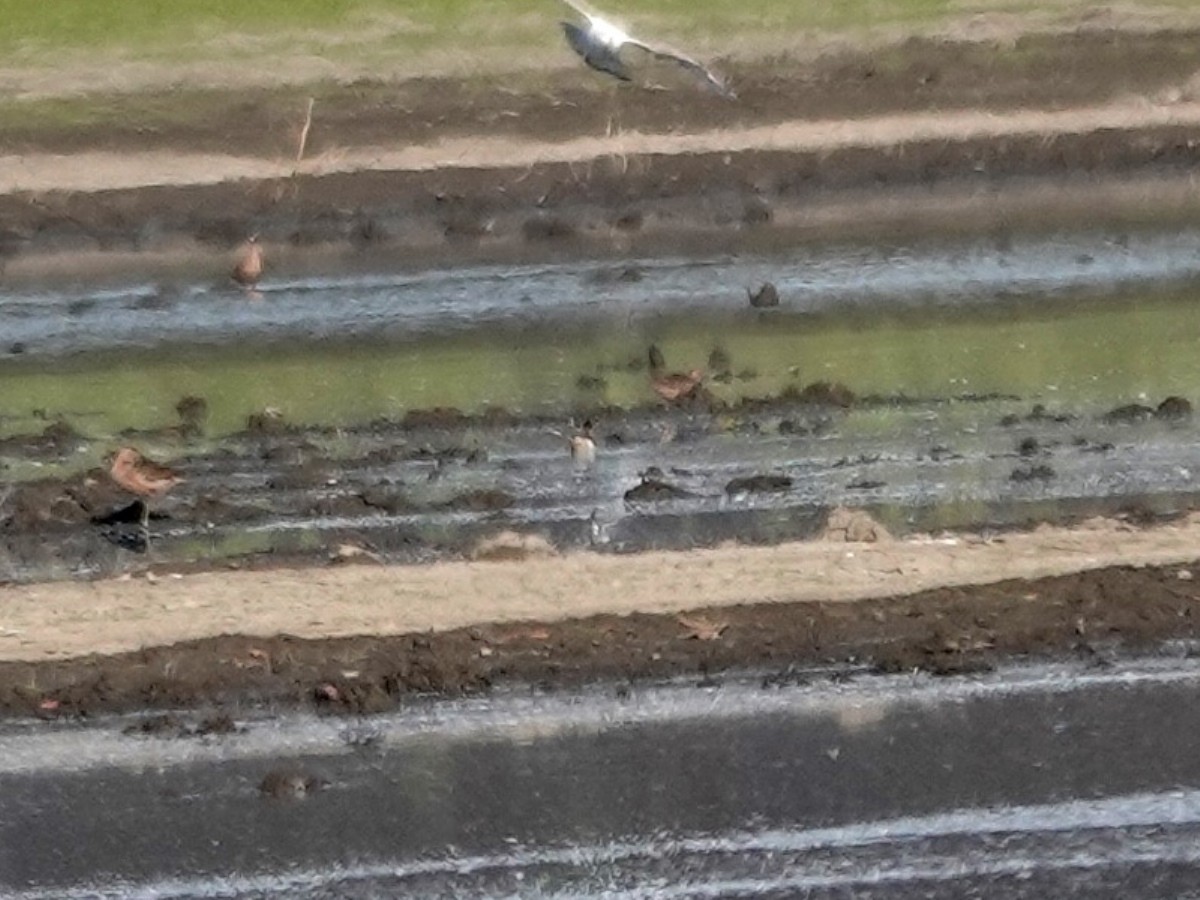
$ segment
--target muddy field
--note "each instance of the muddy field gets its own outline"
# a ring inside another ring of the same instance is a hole
[[[126,114],[92,126],[18,123],[0,141],[0,293],[151,281],[136,303],[167,313],[181,301],[178,285],[223,279],[230,249],[254,231],[264,236],[271,279],[501,263],[605,260],[600,277],[637,283],[642,272],[622,259],[787,247],[833,237],[981,233],[1004,255],[1023,234],[1080,224],[1113,229],[1112,246],[1128,249],[1127,227],[1194,222],[1200,202],[1189,178],[1197,158],[1194,33],[1082,30],[1070,35],[1016,35],[1001,44],[919,40],[798,60],[746,60],[729,67],[741,100],[634,87],[613,92],[587,77],[356,84],[320,88],[305,161],[290,162],[304,97],[277,90],[179,96],[195,114],[156,121],[151,96],[120,98]],[[729,359],[717,341],[704,349],[705,384],[676,404],[655,401],[647,345],[638,335],[603,365],[573,373],[576,400],[561,409],[409,409],[393,417],[335,427],[292,420],[266,408],[235,430],[208,431],[208,398],[184,393],[155,426],[97,435],[70,408],[28,408],[0,446],[0,472],[21,473],[0,488],[0,602],[27,609],[60,578],[149,578],[186,600],[190,573],[386,565],[400,584],[416,564],[490,565],[519,594],[521,562],[462,562],[572,552],[600,555],[807,540],[826,530],[833,507],[865,509],[899,537],[947,529],[987,544],[998,533],[1106,514],[1130,529],[1160,524],[1194,508],[1191,401],[1174,393],[1047,408],[1043,397],[958,390],[920,398],[797,375],[784,389],[748,398],[734,389],[756,379],[755,360]],[[210,727],[209,712],[299,706],[344,713],[386,710],[414,695],[477,692],[502,683],[552,688],[594,680],[710,679],[729,667],[763,669],[765,690],[782,678],[843,677],[917,667],[947,675],[975,671],[1001,656],[1104,655],[1195,635],[1191,561],[1176,554],[1170,567],[1112,568],[1117,541],[1070,575],[914,592],[901,586],[857,603],[799,602],[785,584],[753,606],[697,595],[681,605],[701,612],[572,619],[571,597],[547,596],[523,624],[320,639],[264,636],[218,637],[117,655],[0,662],[0,710],[56,718],[149,708],[196,711],[147,726],[180,736]],[[94,462],[117,443],[154,444],[189,481],[151,509],[149,548],[136,525],[141,512]],[[596,422],[602,463],[596,471],[573,467],[561,432],[586,418]],[[30,371],[40,348],[0,339],[0,375]],[[0,656],[26,638],[53,644],[50,615],[35,635],[0,618]],[[602,401],[605,379],[641,384],[640,400],[615,406]],[[722,570],[722,590],[744,577],[745,559]],[[512,530],[537,537],[515,546],[486,542]],[[66,315],[87,316],[90,296]]]
[[[124,267],[151,266],[152,252],[221,255],[252,231],[261,232],[285,270],[304,271],[330,265],[329,257],[311,258],[322,246],[351,248],[375,265],[385,258],[447,262],[629,252],[633,244],[668,252],[691,232],[716,233],[733,248],[744,229],[794,223],[807,207],[849,200],[871,211],[841,226],[862,233],[881,217],[870,205],[886,189],[918,191],[988,190],[999,204],[1025,178],[1042,178],[1039,190],[1144,174],[1182,174],[1196,161],[1192,115],[1195,34],[1107,31],[1099,28],[1068,35],[1013,35],[1008,43],[914,40],[869,51],[834,49],[812,61],[775,59],[736,66],[737,103],[694,91],[611,87],[572,70],[552,82],[424,81],[323,88],[303,163],[289,161],[305,100],[295,97],[296,115],[280,109],[279,93],[239,92],[236,103],[216,94],[178,102],[194,112],[158,124],[133,96],[111,101],[126,114],[83,127],[31,123],[4,130],[0,148],[9,180],[0,202],[0,251],[16,284],[45,278],[48,268],[29,259],[69,254],[68,275],[98,253],[112,262],[131,252],[142,258]],[[1111,198],[1094,205],[1096,214],[1118,215]],[[753,149],[781,141],[812,149]],[[1155,202],[1171,206],[1185,199],[1175,191]],[[897,228],[927,228],[911,214]],[[1053,213],[1053,204],[1042,202],[1033,217]],[[387,162],[396,146],[414,151]],[[1007,136],[989,135],[998,120]]]

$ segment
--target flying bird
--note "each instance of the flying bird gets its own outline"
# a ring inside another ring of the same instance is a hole
[[[632,81],[632,76],[620,52],[626,47],[632,47],[650,54],[656,58],[676,63],[711,89],[730,99],[736,99],[736,94],[724,79],[693,58],[664,45],[647,43],[633,37],[577,0],[562,0],[588,22],[585,28],[567,21],[561,23],[567,42],[588,66],[624,81]]]

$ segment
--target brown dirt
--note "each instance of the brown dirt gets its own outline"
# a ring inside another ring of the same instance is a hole
[[[225,635],[119,654],[53,662],[0,662],[0,712],[50,718],[142,709],[176,709],[223,705],[231,707],[306,708],[342,713],[381,713],[417,695],[458,695],[504,685],[529,684],[551,689],[602,680],[624,683],[691,675],[702,681],[729,669],[761,669],[764,687],[801,680],[806,667],[861,665],[880,672],[920,669],[943,675],[985,670],[1002,658],[1049,658],[1080,653],[1101,663],[1110,652],[1148,649],[1168,638],[1196,638],[1200,589],[1190,577],[1194,563],[1184,567],[1114,567],[1036,580],[1012,579],[984,586],[938,588],[900,597],[854,602],[758,603],[695,611],[690,615],[631,613],[541,623],[534,621],[461,628],[446,632],[307,640],[287,635],[263,637]]]
[[[846,205],[857,228],[890,217],[918,221],[925,202],[985,195],[989,211],[1010,201],[996,184],[1031,177],[1052,180],[1026,195],[1044,208],[1062,206],[1052,192],[1073,188],[1092,196],[1098,183],[1145,175],[1186,177],[1200,153],[1193,137],[1200,114],[1193,86],[1195,33],[1090,30],[1067,35],[1025,35],[1005,45],[920,39],[868,50],[842,50],[808,61],[787,59],[747,62],[736,72],[741,98],[736,104],[688,90],[618,92],[615,135],[603,137],[612,111],[604,83],[578,72],[553,85],[429,79],[331,88],[319,102],[305,162],[292,164],[291,123],[280,120],[278,91],[175,99],[195,112],[167,122],[145,122],[133,97],[124,116],[87,126],[17,125],[0,137],[0,256],[8,278],[41,278],[45,257],[68,253],[75,269],[94,254],[144,269],[154,252],[222,253],[252,230],[260,230],[278,266],[328,265],[316,251],[321,245],[395,251],[413,260],[463,260],[500,252],[503,247],[541,256],[589,239],[627,248],[632,240],[678,242],[681,229],[714,230],[728,240],[747,229],[800,223],[824,230]],[[1178,179],[1152,196],[1139,186],[1138,203],[1171,209],[1196,194]],[[1106,191],[1097,208],[1121,207]]]
[[[413,567],[379,567],[367,553],[327,569],[226,572],[10,587],[0,592],[0,711],[62,714],[229,703],[313,704],[357,711],[385,710],[411,693],[458,693],[504,682],[573,683],[600,678],[650,678],[729,668],[802,666],[865,660],[884,669],[923,667],[945,672],[1004,656],[1068,652],[1080,646],[1141,646],[1170,637],[1193,637],[1200,594],[1191,577],[1200,515],[1149,530],[1100,519],[1075,529],[1046,527],[987,540],[965,536],[896,541],[841,517],[824,541],[618,557],[583,553],[556,557],[542,545],[499,562],[455,562]],[[848,543],[850,529],[872,541]]]

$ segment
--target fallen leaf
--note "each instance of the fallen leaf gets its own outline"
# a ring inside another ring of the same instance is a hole
[[[714,622],[704,617],[695,617],[677,616],[677,623],[689,630],[684,639],[693,639],[705,641],[717,640],[728,627],[728,622]]]
[[[379,554],[357,545],[349,543],[344,543],[337,546],[329,558],[332,563],[340,563],[359,558],[364,558],[379,563],[383,562]]]

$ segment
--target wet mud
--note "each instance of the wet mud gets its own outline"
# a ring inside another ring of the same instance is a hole
[[[0,265],[31,254],[140,252],[187,247],[200,255],[226,252],[255,230],[274,248],[292,248],[301,259],[322,244],[369,256],[374,251],[456,260],[569,253],[627,240],[677,242],[682,230],[732,234],[770,227],[831,191],[909,189],[955,184],[990,190],[1001,179],[1048,177],[1061,181],[1187,171],[1197,163],[1191,128],[1166,126],[1132,131],[1109,129],[1085,133],[956,141],[908,141],[902,154],[889,147],[799,153],[767,151],[693,153],[667,159],[621,154],[586,165],[539,163],[479,168],[289,176],[194,187],[157,186],[128,190],[0,195]],[[748,64],[736,74],[740,99],[736,104],[687,92],[631,89],[617,93],[615,118],[626,131],[734,129],[795,119],[846,119],[897,112],[1063,108],[1138,95],[1168,101],[1185,97],[1194,69],[1192,33],[1144,34],[1088,29],[1073,35],[1027,35],[1007,49],[983,43],[917,40],[877,49],[834,51],[812,62],[780,59]],[[551,141],[605,133],[613,113],[596,81],[568,77],[548,86],[426,81],[331,88],[310,138],[311,155],[482,134]],[[234,103],[198,102],[195,118],[145,127],[132,120],[68,127],[47,125],[6,128],[0,153],[67,153],[88,150],[216,151],[279,158],[287,153],[290,128],[278,125],[279,94],[247,91]]]
[[[319,566],[347,561],[347,547],[360,549],[367,559],[395,564],[474,558],[481,544],[511,530],[536,535],[556,549],[614,553],[707,547],[729,540],[750,544],[812,538],[835,506],[866,509],[896,535],[927,531],[1023,528],[1040,523],[1069,524],[1096,515],[1125,515],[1147,522],[1184,514],[1197,504],[1188,469],[1197,427],[1184,397],[1169,397],[1137,416],[1124,404],[1107,411],[1070,413],[1004,396],[858,397],[845,385],[821,381],[787,387],[779,396],[727,402],[703,389],[631,408],[580,405],[569,416],[525,414],[494,407],[472,415],[453,408],[411,410],[401,417],[339,427],[293,424],[276,411],[252,414],[241,432],[208,439],[197,416],[204,399],[188,395],[176,405],[177,421],[154,429],[88,439],[63,422],[5,440],[1,460],[24,471],[48,473],[8,484],[0,497],[0,578],[13,584],[65,577],[111,577],[152,568],[183,573],[215,567]],[[149,443],[185,481],[148,503],[148,534],[141,527],[145,500],[125,492],[102,465],[79,466],[73,459],[106,457],[118,443],[143,448]],[[592,422],[597,446],[594,458],[573,459],[563,422]],[[648,370],[646,394],[652,397],[654,371]]]

